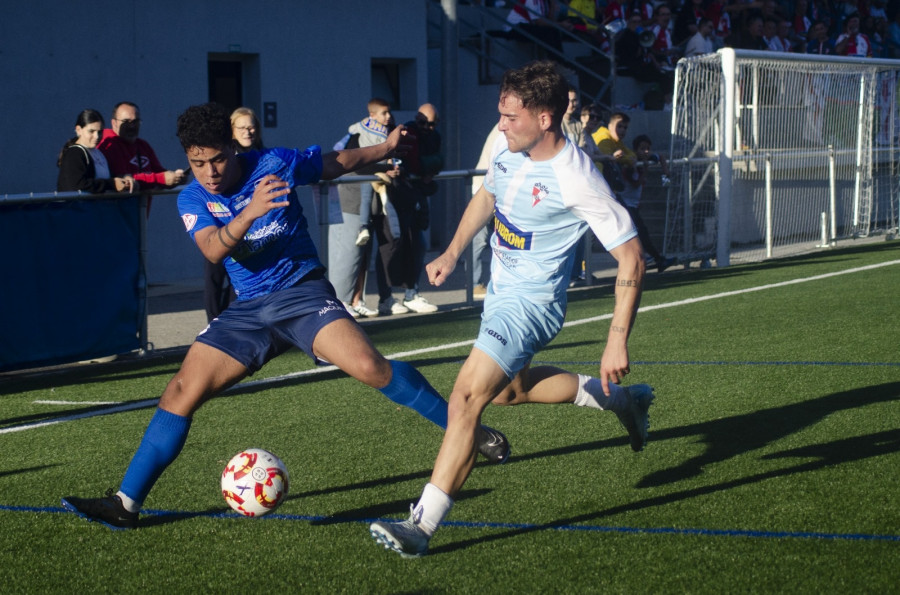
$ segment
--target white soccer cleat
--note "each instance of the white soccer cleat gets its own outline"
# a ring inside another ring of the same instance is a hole
[[[401,522],[393,522],[375,521],[370,526],[370,534],[376,542],[406,558],[418,558],[426,554],[428,550],[429,538],[415,523],[411,514],[409,519]]]

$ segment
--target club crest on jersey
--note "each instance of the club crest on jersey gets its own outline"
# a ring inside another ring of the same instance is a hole
[[[518,228],[499,212],[495,211],[494,221],[496,234],[500,245],[511,249],[522,250],[530,250],[532,241],[532,232],[526,232]]]
[[[221,218],[230,217],[231,215],[230,211],[222,204],[218,202],[207,202],[206,206],[211,215],[217,218]]]
[[[181,216],[187,232],[191,231],[196,223],[198,218],[196,214],[185,214]]]
[[[538,182],[534,186],[532,190],[532,196],[533,200],[532,207],[536,206],[541,200],[545,199],[549,195],[549,191],[547,187]]]

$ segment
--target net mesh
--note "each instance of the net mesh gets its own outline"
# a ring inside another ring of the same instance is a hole
[[[900,62],[883,61],[805,60],[802,56],[787,58],[762,52],[736,52],[734,91],[733,158],[725,165],[725,81],[721,53],[679,61],[676,78],[670,164],[673,182],[667,200],[665,251],[686,261],[701,260],[701,264],[717,257],[718,236],[727,231],[730,262],[756,261],[833,245],[839,240],[896,232],[898,197],[898,77]],[[720,220],[723,185],[730,190],[728,228]]]

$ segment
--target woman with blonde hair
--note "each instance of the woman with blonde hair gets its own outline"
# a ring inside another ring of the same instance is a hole
[[[245,107],[239,107],[232,112],[230,119],[235,150],[238,153],[242,153],[252,150],[260,150],[264,148],[261,135],[261,126],[258,118],[252,109]]]

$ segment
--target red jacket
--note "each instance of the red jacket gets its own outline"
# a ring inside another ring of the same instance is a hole
[[[165,169],[161,164],[151,146],[145,141],[139,138],[133,143],[129,143],[123,140],[112,129],[105,129],[98,147],[107,158],[111,177],[130,175],[145,189],[165,186]]]

